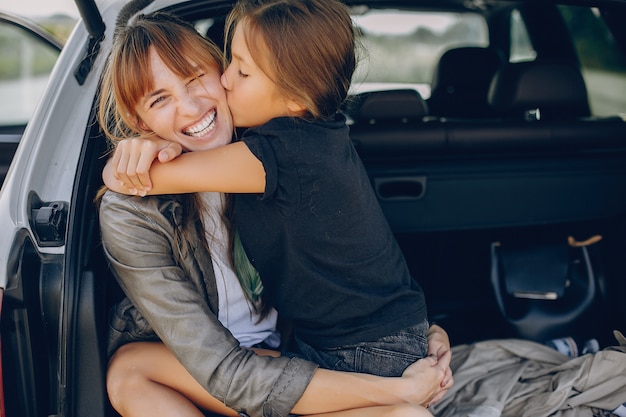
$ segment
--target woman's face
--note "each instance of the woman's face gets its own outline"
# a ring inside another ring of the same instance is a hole
[[[194,76],[184,79],[173,73],[164,63],[156,51],[151,47],[149,63],[153,79],[153,90],[148,92],[140,99],[135,107],[140,127],[145,130],[151,130],[164,139],[179,143],[186,151],[199,151],[218,147],[231,142],[233,130],[232,120],[228,107],[225,93],[220,81],[220,74],[217,68],[204,69],[198,68]]]

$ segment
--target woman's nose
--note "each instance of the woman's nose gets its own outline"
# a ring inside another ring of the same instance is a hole
[[[185,94],[179,102],[179,110],[181,114],[188,115],[196,115],[200,107],[198,98],[192,94]]]

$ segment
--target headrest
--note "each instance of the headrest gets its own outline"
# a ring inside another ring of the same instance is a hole
[[[507,64],[496,74],[490,86],[489,97],[490,104],[504,116],[524,115],[539,108],[539,119],[570,119],[590,116],[590,111],[585,83],[579,69],[571,64],[563,63],[533,61]]]
[[[354,96],[348,106],[348,113],[355,122],[382,123],[396,121],[400,122],[417,121],[421,121],[428,113],[428,107],[426,103],[419,93],[413,89],[399,89],[397,90],[386,90],[362,93]]]
[[[443,117],[487,117],[495,115],[488,103],[487,98],[490,83],[495,73],[504,63],[503,57],[496,49],[487,47],[461,47],[448,50],[442,54],[436,67],[432,83],[432,92],[428,102],[431,114]]]
[[[458,88],[458,86],[466,86],[476,88],[476,83],[480,89],[484,86],[485,92],[495,72],[504,62],[500,54],[494,48],[476,47],[461,47],[459,48],[450,49],[443,53],[439,60],[432,83],[433,89],[442,88]]]

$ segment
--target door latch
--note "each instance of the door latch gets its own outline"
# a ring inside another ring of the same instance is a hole
[[[57,201],[44,203],[38,208],[33,209],[31,215],[31,220],[36,239],[40,246],[61,246],[65,244],[65,240],[67,219],[68,206],[67,202]]]

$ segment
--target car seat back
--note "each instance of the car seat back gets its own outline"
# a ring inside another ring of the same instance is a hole
[[[492,117],[496,115],[487,100],[490,83],[495,73],[504,63],[503,57],[496,49],[488,47],[462,47],[448,50],[442,55],[436,68],[432,84],[431,96],[428,101],[431,116],[451,118]]]
[[[569,120],[591,116],[585,82],[579,69],[574,65],[563,62],[534,61],[507,64],[497,72],[490,86],[489,95],[489,103],[496,109],[500,115],[508,118],[532,120]]]

